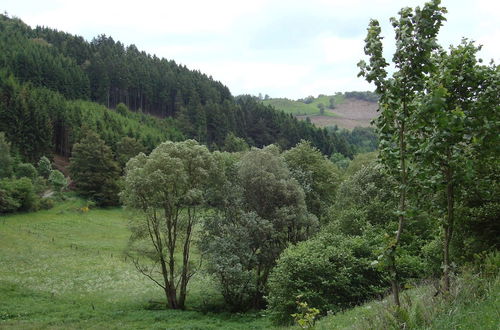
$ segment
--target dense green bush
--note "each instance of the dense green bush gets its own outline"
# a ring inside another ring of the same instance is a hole
[[[310,307],[318,308],[323,315],[330,311],[335,312],[354,306],[370,298],[381,294],[385,291],[387,283],[382,273],[371,264],[376,257],[372,247],[377,245],[376,235],[369,235],[354,237],[342,236],[327,230],[314,238],[286,249],[279,259],[270,276],[268,303],[273,320],[279,323],[290,323],[292,319],[291,314],[296,313],[297,309],[296,299],[300,294],[301,300],[308,303]]]
[[[22,163],[18,165],[17,165],[15,169],[15,174],[17,178],[21,178],[25,177],[30,179],[33,183],[37,177],[38,173],[36,169],[32,164],[28,163]]]
[[[46,156],[42,156],[38,162],[37,165],[38,166],[37,168],[38,174],[42,177],[46,179],[48,179],[49,176],[52,170],[52,166],[50,161]]]
[[[56,192],[60,193],[63,189],[67,187],[68,183],[68,182],[63,173],[57,170],[52,170],[49,176],[49,181],[52,186]]]
[[[4,179],[0,180],[0,213],[7,213],[19,211],[28,211],[36,209],[37,197],[35,193],[34,187],[30,179],[24,177],[19,179]]]
[[[54,199],[50,198],[42,198],[41,200],[40,198],[39,208],[43,210],[47,210],[53,208],[55,204],[55,203]]]

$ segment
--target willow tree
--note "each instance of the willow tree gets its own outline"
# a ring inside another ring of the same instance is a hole
[[[426,76],[435,69],[430,55],[439,48],[436,39],[437,34],[445,19],[443,15],[447,10],[440,6],[440,0],[434,0],[425,4],[422,8],[418,7],[414,9],[408,7],[401,9],[397,18],[391,18],[391,22],[395,32],[396,49],[392,61],[395,69],[390,77],[387,70],[389,63],[384,59],[381,30],[378,20],[370,20],[367,36],[365,40],[365,54],[369,56],[369,64],[362,60],[358,64],[360,71],[359,76],[364,76],[367,81],[376,85],[376,93],[380,95],[379,106],[380,115],[376,121],[377,128],[379,135],[379,156],[382,163],[387,170],[398,182],[399,205],[397,210],[398,220],[398,225],[395,237],[391,240],[386,251],[395,303],[399,307],[399,285],[396,261],[396,255],[405,223],[409,213],[407,197],[409,189],[409,154],[407,148],[408,138],[411,131],[412,118],[416,108],[416,100],[418,95],[424,91]]]
[[[191,248],[194,228],[204,203],[204,193],[209,182],[214,165],[213,157],[205,146],[201,146],[194,139],[181,142],[164,142],[151,152],[149,157],[142,153],[132,159],[127,163],[124,186],[121,196],[125,205],[139,212],[139,216],[131,227],[130,253],[138,270],[162,288],[165,293],[168,307],[174,309],[184,309],[188,283],[195,269],[191,261]]]

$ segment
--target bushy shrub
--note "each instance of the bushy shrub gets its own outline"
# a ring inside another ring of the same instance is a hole
[[[55,204],[54,200],[50,198],[42,198],[39,203],[39,208],[43,210],[47,210],[53,208]]]
[[[15,169],[15,174],[17,178],[21,178],[24,177],[29,178],[33,183],[34,181],[38,175],[36,168],[31,164],[29,163],[20,163]]]
[[[377,245],[376,235],[369,235],[354,237],[343,236],[326,231],[314,238],[286,249],[279,259],[270,276],[268,303],[273,320],[278,323],[290,323],[292,319],[292,314],[297,312],[296,297],[300,295],[302,300],[307,302],[309,306],[319,309],[324,316],[328,311],[336,312],[357,305],[370,298],[383,293],[386,289],[387,282],[384,275],[371,264],[376,259],[372,246]]]
[[[39,161],[37,165],[38,174],[42,177],[46,179],[48,179],[49,176],[52,170],[52,166],[50,161],[47,157],[43,156],[42,156]]]
[[[27,211],[34,210],[36,207],[37,197],[35,193],[34,187],[30,179],[24,177],[19,179],[6,179],[0,180],[0,213],[6,213],[20,211]]]
[[[54,170],[50,172],[49,181],[52,186],[56,192],[61,192],[68,184],[67,180],[64,175],[64,174],[57,170]]]

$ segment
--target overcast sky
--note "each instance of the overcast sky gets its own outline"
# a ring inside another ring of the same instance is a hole
[[[392,55],[392,31],[388,17],[395,16],[401,7],[423,5],[424,1],[404,0],[253,0],[249,1],[223,0],[198,1],[194,0],[135,1],[123,0],[118,1],[94,0],[79,1],[59,0],[2,0],[0,10],[18,17],[31,26],[42,25],[79,35],[89,40],[100,34],[106,34],[126,44],[134,44],[141,50],[184,64],[191,69],[196,69],[227,85],[233,94],[268,94],[273,97],[301,98],[310,95],[326,94],[354,90],[372,90],[372,87],[356,76],[358,71],[356,64],[363,56],[363,42],[370,17],[380,20],[386,44],[387,58]],[[463,36],[484,45],[480,56],[487,61],[494,59],[496,63],[500,63],[500,0],[444,0],[443,4],[448,8],[447,21],[441,30],[439,39],[442,45],[458,44]]]

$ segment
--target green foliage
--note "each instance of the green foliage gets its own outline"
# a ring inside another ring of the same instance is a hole
[[[37,166],[38,175],[46,179],[48,179],[52,171],[52,166],[50,161],[46,156],[42,156],[38,162]]]
[[[442,51],[434,57],[436,71],[431,74],[426,82],[429,92],[420,98],[421,105],[414,118],[414,130],[420,133],[413,138],[410,145],[415,156],[414,162],[419,165],[415,175],[422,193],[427,193],[430,197],[425,204],[435,217],[442,219],[443,245],[443,265],[444,291],[449,289],[449,275],[452,264],[450,253],[460,257],[461,261],[482,250],[491,250],[498,247],[499,241],[495,238],[500,231],[492,220],[500,214],[497,206],[498,198],[494,197],[499,188],[495,178],[499,172],[498,153],[496,146],[500,141],[497,134],[491,134],[490,130],[500,130],[493,109],[498,108],[498,103],[500,74],[497,66],[492,63],[488,66],[482,65],[475,55],[481,49],[465,39],[458,47],[451,47],[449,52]],[[473,227],[479,228],[485,235],[478,238]],[[455,233],[462,237],[456,244],[451,241]],[[474,216],[470,217],[474,210],[480,211]],[[458,230],[467,230],[456,233],[455,228],[458,224]],[[486,210],[482,217],[480,209]],[[450,252],[450,245],[456,248]],[[467,225],[469,221],[476,224]]]
[[[234,135],[235,134],[231,132],[226,135],[226,137],[224,141],[223,151],[230,152],[239,152],[248,151],[249,147],[245,140]]]
[[[12,174],[12,170],[13,160],[10,153],[10,144],[7,140],[4,132],[0,132],[0,178],[10,177]]]
[[[116,157],[119,165],[123,169],[128,161],[129,160],[142,152],[146,152],[145,147],[135,139],[127,136],[126,136],[121,138],[121,139],[116,145]]]
[[[404,292],[402,296],[402,304],[400,308],[391,305],[387,299],[374,301],[364,305],[319,320],[316,325],[317,329],[391,329],[447,329],[451,328],[464,329],[474,328],[487,329],[497,329],[498,309],[497,307],[500,291],[500,279],[496,276],[485,276],[470,270],[465,270],[461,277],[453,277],[454,285],[447,295],[437,295],[435,286],[431,283],[425,282]]]
[[[205,218],[199,247],[208,257],[208,270],[218,281],[219,287],[227,305],[232,310],[246,310],[250,308],[261,308],[265,305],[263,298],[267,291],[267,282],[269,274],[279,255],[288,245],[305,239],[315,231],[317,219],[307,212],[303,191],[288,169],[276,146],[270,146],[263,149],[254,149],[242,155],[240,160],[232,164],[227,162],[225,173],[226,179],[222,183],[217,200],[215,214]]]
[[[28,163],[21,163],[16,166],[15,170],[15,174],[16,178],[20,178],[24,177],[29,178],[32,182],[35,181],[35,180],[38,175],[38,173],[36,169],[32,164]]]
[[[197,71],[193,71],[170,60],[160,59],[140,51],[133,44],[127,47],[107,36],[101,35],[88,42],[81,37],[43,27],[32,29],[17,19],[0,15],[0,49],[4,50],[0,58],[4,69],[0,75],[0,130],[4,131],[15,148],[20,151],[25,161],[33,161],[43,155],[52,152],[69,156],[73,144],[81,138],[79,130],[82,125],[86,125],[96,131],[107,144],[116,150],[115,145],[123,136],[135,138],[150,151],[161,142],[167,140],[177,141],[192,138],[215,149],[222,149],[228,132],[242,138],[253,146],[262,147],[276,142],[286,149],[307,138],[325,154],[335,151],[348,155],[350,150],[338,138],[264,105],[252,98],[244,97],[235,100],[226,86]],[[115,110],[118,117],[109,114],[106,108]],[[329,97],[323,96],[320,101],[326,105]]]
[[[356,154],[357,153],[364,153],[371,152],[376,150],[378,145],[378,138],[374,128],[372,127],[354,127],[354,129],[350,130],[343,129],[338,132],[340,136],[344,137],[349,144],[351,144]]]
[[[7,178],[0,180],[0,213],[8,213],[20,211],[28,211],[35,210],[36,208],[37,197],[35,193],[33,184],[29,178],[24,177],[19,179],[7,179]]]
[[[330,157],[330,161],[336,165],[339,169],[344,170],[349,166],[350,160],[350,159],[339,153],[333,153]]]
[[[41,198],[40,201],[39,206],[40,210],[47,210],[52,209],[55,205],[55,203],[54,199],[50,198]]]
[[[210,174],[215,172],[213,168],[215,164],[212,156],[206,147],[199,145],[194,139],[181,142],[164,142],[154,149],[148,157],[142,153],[132,159],[127,163],[124,186],[121,196],[125,205],[140,212],[138,217],[131,225],[132,233],[128,250],[138,270],[161,287],[165,293],[168,307],[175,309],[184,309],[188,282],[197,269],[190,260],[193,231],[198,220],[199,210],[205,205],[205,196],[210,179]],[[175,255],[178,248],[182,250],[182,262],[177,262]]]
[[[270,291],[268,297],[269,309],[273,320],[279,323],[291,323],[291,314],[299,312],[296,303],[296,296],[301,294],[301,299],[316,307],[325,315],[327,311],[336,312],[355,305],[384,292],[386,283],[382,273],[372,266],[372,262],[375,256],[370,247],[377,244],[375,235],[352,238],[337,234],[333,231],[328,230],[309,240],[290,247],[282,254],[271,274],[269,282]]]
[[[48,180],[56,192],[60,193],[64,189],[67,187],[68,183],[67,179],[65,178],[64,174],[57,170],[53,170],[50,175],[48,179]]]
[[[398,227],[394,241],[388,244],[385,254],[388,259],[388,266],[392,279],[392,285],[395,305],[400,306],[399,293],[398,272],[396,262],[396,253],[407,218],[407,197],[411,181],[413,167],[408,165],[411,155],[408,151],[408,144],[412,137],[411,125],[416,109],[418,95],[424,91],[426,79],[430,73],[436,69],[431,55],[439,49],[437,42],[437,34],[445,19],[446,8],[440,6],[440,0],[434,0],[425,4],[423,8],[402,8],[399,13],[399,18],[391,18],[391,22],[395,31],[396,49],[392,59],[396,70],[389,79],[386,68],[388,64],[383,55],[381,29],[378,20],[371,20],[369,26],[364,48],[365,52],[371,59],[368,65],[364,60],[358,63],[360,70],[359,76],[364,76],[367,81],[376,85],[376,93],[381,96],[379,101],[381,114],[376,121],[380,141],[379,146],[379,157],[386,170],[397,180],[399,193],[398,218]]]
[[[298,312],[291,315],[294,319],[295,323],[301,328],[304,329],[313,328],[317,317],[320,312],[319,310],[313,307],[308,306],[307,302],[300,302],[301,294],[297,298]]]
[[[344,92],[345,98],[352,98],[366,101],[371,102],[378,102],[379,98],[379,97],[376,93],[368,91],[360,92],[362,91],[354,91],[350,92]]]
[[[347,176],[351,176],[363,168],[372,164],[377,160],[378,154],[377,152],[370,152],[368,153],[361,153],[356,155],[349,163],[345,171],[345,175]]]
[[[294,147],[283,154],[285,161],[293,176],[300,184],[305,193],[305,198],[308,211],[320,219],[324,216],[328,207],[334,202],[336,190],[340,182],[340,173],[332,163],[307,141],[302,141]]]
[[[84,197],[93,199],[98,205],[103,206],[118,205],[118,187],[119,169],[116,163],[113,159],[113,155],[111,150],[97,134],[91,131],[88,131],[80,142],[74,145],[72,156],[70,160],[70,168],[71,177],[75,184],[77,191]]]

